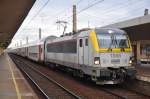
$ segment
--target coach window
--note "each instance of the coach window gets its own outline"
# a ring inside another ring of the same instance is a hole
[[[88,39],[86,37],[85,42],[85,46],[88,46]]]
[[[80,41],[80,47],[82,47],[82,39],[80,39],[79,43]]]

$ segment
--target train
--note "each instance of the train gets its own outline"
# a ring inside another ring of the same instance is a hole
[[[10,52],[27,58],[37,62],[43,63],[54,68],[59,68],[71,73],[75,76],[83,78],[89,79],[97,84],[119,84],[123,82],[127,79],[134,79],[135,77],[136,72],[135,68],[132,63],[133,59],[132,49],[131,45],[130,40],[126,32],[120,29],[114,28],[96,28],[92,29],[83,29],[75,33],[68,33],[59,37],[54,36],[50,36],[43,39],[37,42],[29,44],[19,47],[13,48]]]

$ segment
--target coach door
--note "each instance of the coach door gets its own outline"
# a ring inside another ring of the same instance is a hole
[[[83,64],[83,53],[84,55],[83,49],[84,51],[83,46],[83,38],[79,38],[78,41],[78,52],[79,50],[78,55],[78,62],[79,64]]]

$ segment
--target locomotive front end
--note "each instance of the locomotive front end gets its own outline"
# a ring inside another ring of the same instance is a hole
[[[95,29],[95,31],[91,32],[90,36],[91,38],[92,44],[95,51],[95,52],[93,56],[93,67],[95,67],[95,70],[92,71],[92,80],[95,80],[97,83],[102,84],[117,84],[122,82],[126,79],[135,77],[136,71],[133,65],[132,64],[133,60],[132,55],[132,49],[129,38],[128,37],[126,32],[122,30],[118,29]]]

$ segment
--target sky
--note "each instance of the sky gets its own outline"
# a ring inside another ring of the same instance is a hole
[[[77,9],[77,29],[85,28],[90,27],[90,28],[99,27],[119,22],[138,17],[143,16],[145,8],[149,9],[150,11],[150,0],[36,0],[36,1],[29,13],[20,27],[16,33],[16,34],[12,40],[12,42],[9,47],[13,47],[18,46],[25,44],[26,44],[26,38],[28,38],[29,42],[37,41],[39,36],[38,31],[40,27],[42,31],[42,38],[52,35],[58,36],[62,35],[63,31],[63,26],[56,23],[58,20],[65,21],[67,22],[67,26],[66,33],[72,31],[72,5],[76,3]]]

